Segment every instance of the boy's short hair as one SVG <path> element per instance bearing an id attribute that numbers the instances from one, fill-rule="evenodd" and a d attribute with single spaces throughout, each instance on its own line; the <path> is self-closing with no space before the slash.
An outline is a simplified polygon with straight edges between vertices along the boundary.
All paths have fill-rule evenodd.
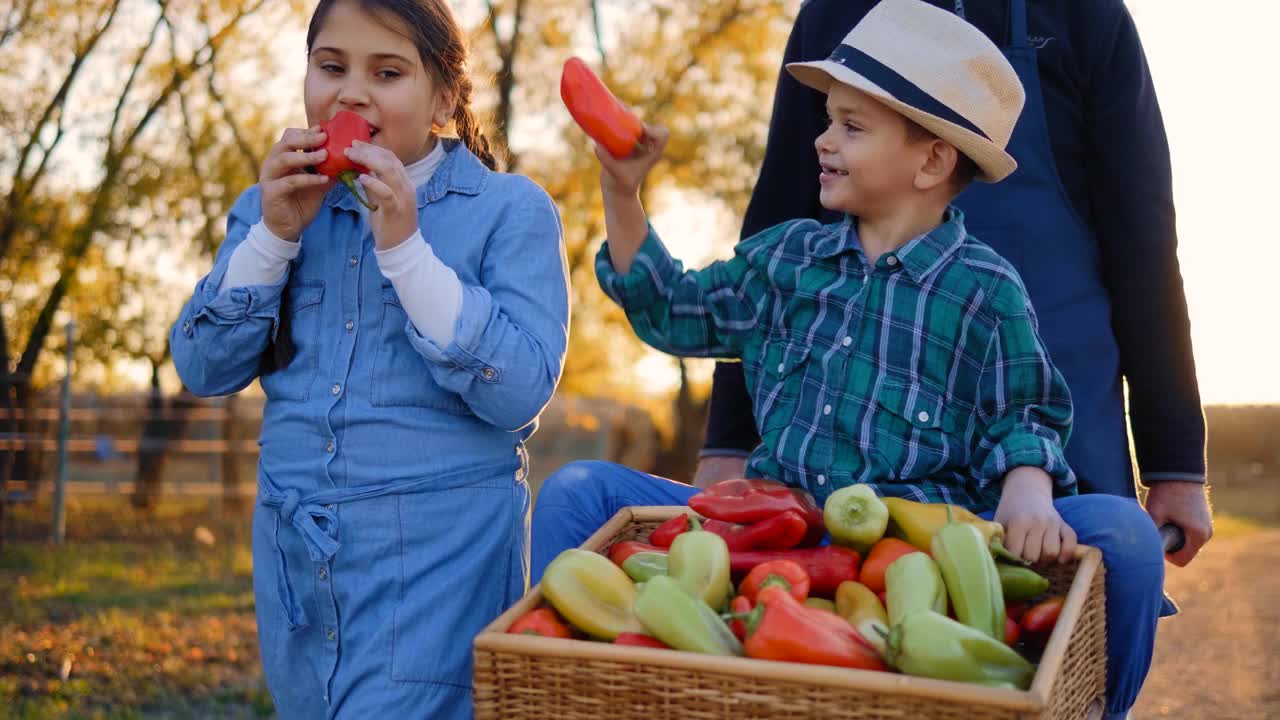
<path id="1" fill-rule="evenodd" d="M 957 149 L 957 161 L 950 178 L 954 194 L 958 194 L 977 178 L 981 171 L 978 165 L 968 156 Z M 941 140 L 938 136 L 906 116 L 900 115 L 905 124 L 908 141 L 914 143 Z"/>

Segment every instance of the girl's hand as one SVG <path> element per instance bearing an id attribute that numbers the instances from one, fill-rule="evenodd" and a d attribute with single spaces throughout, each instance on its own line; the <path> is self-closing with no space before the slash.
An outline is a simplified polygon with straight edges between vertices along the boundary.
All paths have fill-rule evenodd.
<path id="1" fill-rule="evenodd" d="M 386 148 L 356 140 L 345 152 L 350 160 L 369 169 L 369 174 L 361 175 L 358 181 L 372 203 L 378 206 L 378 210 L 370 212 L 369 217 L 377 250 L 387 250 L 397 246 L 420 230 L 416 191 L 405 167 L 396 155 Z"/>
<path id="2" fill-rule="evenodd" d="M 1004 545 L 1011 552 L 1030 562 L 1048 562 L 1056 559 L 1061 564 L 1072 558 L 1078 541 L 1074 530 L 1064 522 L 1054 507 L 1052 495 L 1052 478 L 1040 468 L 1023 466 L 1015 468 L 1006 475 L 999 505 L 994 518 L 1006 528 Z"/>
<path id="3" fill-rule="evenodd" d="M 601 165 L 601 187 L 605 197 L 634 197 L 649 172 L 660 159 L 669 138 L 669 131 L 665 128 L 645 125 L 643 135 L 630 156 L 623 158 L 614 157 L 598 143 L 593 147 Z"/>
<path id="4" fill-rule="evenodd" d="M 323 149 L 311 150 L 322 145 L 326 134 L 317 127 L 309 129 L 290 128 L 285 130 L 280 139 L 271 149 L 262 166 L 259 180 L 264 224 L 271 232 L 281 239 L 296 242 L 304 229 L 316 216 L 327 193 L 334 183 L 331 179 L 321 175 L 307 173 L 304 169 L 322 161 L 327 154 Z"/>

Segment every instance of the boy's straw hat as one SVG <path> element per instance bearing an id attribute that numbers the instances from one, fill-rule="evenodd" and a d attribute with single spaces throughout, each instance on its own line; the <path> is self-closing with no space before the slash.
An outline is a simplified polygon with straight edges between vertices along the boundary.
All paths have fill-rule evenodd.
<path id="1" fill-rule="evenodd" d="M 979 180 L 996 183 L 1017 169 L 1016 161 L 1004 151 L 1024 103 L 1025 94 L 1019 78 L 1000 50 L 979 30 L 952 13 L 918 0 L 882 0 L 854 27 L 826 61 L 787 64 L 787 70 L 801 83 L 826 93 L 834 80 L 866 93 L 938 136 L 974 161 L 980 169 Z"/>

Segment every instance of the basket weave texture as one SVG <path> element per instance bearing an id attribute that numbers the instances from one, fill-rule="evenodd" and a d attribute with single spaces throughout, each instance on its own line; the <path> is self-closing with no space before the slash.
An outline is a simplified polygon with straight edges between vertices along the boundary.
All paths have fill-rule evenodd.
<path id="1" fill-rule="evenodd" d="M 526 718 L 530 720 L 647 720 L 676 717 L 682 720 L 723 720 L 803 718 L 830 720 L 1080 720 L 1087 717 L 1090 705 L 1103 695 L 1106 669 L 1104 571 L 1099 550 L 1083 547 L 1072 563 L 1036 568 L 1051 580 L 1051 592 L 1068 597 L 1029 691 L 1021 692 L 879 672 L 739 658 L 723 658 L 690 653 L 505 633 L 515 618 L 543 602 L 538 586 L 478 635 L 474 647 L 474 707 L 477 720 Z M 688 508 L 668 507 L 625 507 L 582 546 L 602 553 L 616 541 L 646 538 L 653 527 Z"/>

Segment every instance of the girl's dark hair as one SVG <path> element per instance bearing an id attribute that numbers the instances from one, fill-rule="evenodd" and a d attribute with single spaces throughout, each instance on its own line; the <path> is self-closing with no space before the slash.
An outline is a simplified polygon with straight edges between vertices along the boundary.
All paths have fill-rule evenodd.
<path id="1" fill-rule="evenodd" d="M 418 49 L 422 62 L 438 84 L 447 90 L 456 103 L 453 119 L 460 139 L 490 170 L 496 169 L 496 164 L 480 123 L 470 108 L 473 85 L 466 68 L 468 50 L 465 38 L 445 0 L 354 0 L 365 10 L 382 19 L 392 16 L 399 21 L 399 26 L 388 26 L 397 32 L 405 32 Z M 319 0 L 308 27 L 306 45 L 309 52 L 325 19 L 337 0 Z"/>

